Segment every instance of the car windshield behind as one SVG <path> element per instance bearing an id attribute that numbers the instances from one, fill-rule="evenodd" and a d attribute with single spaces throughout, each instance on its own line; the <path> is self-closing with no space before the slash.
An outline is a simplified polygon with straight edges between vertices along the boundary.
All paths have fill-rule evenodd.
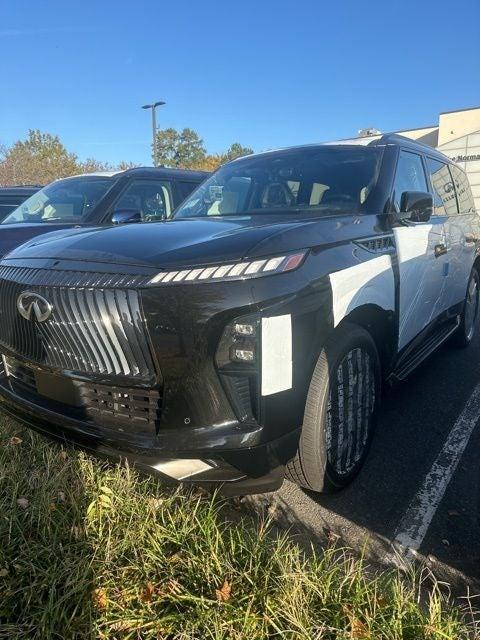
<path id="1" fill-rule="evenodd" d="M 5 218 L 1 224 L 7 224 L 29 222 L 61 222 L 70 223 L 83 221 L 113 184 L 112 179 L 107 177 L 78 177 L 56 181 L 45 187 L 33 195 L 20 205 Z"/>
<path id="2" fill-rule="evenodd" d="M 223 166 L 197 189 L 174 214 L 175 219 L 198 217 L 294 213 L 304 211 L 329 214 L 334 210 L 363 210 L 376 183 L 383 148 L 360 145 L 324 145 L 276 152 L 243 158 Z"/>

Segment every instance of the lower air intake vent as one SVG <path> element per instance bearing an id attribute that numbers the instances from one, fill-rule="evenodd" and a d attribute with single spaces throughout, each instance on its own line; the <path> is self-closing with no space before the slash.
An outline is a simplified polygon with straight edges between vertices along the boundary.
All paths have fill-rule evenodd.
<path id="1" fill-rule="evenodd" d="M 136 389 L 116 388 L 103 385 L 97 385 L 83 384 L 80 390 L 83 405 L 87 414 L 95 423 L 107 425 L 111 423 L 117 425 L 121 423 L 134 425 L 137 432 L 139 426 L 145 426 L 146 431 L 151 432 L 151 429 L 156 429 L 160 419 L 160 392 Z"/>
<path id="2" fill-rule="evenodd" d="M 0 379 L 5 378 L 11 390 L 18 395 L 58 413 L 103 427 L 117 430 L 126 433 L 139 433 L 152 436 L 158 433 L 161 414 L 161 392 L 157 390 L 120 387 L 85 382 L 61 376 L 54 376 L 39 369 L 33 369 L 10 357 L 0 355 Z"/>

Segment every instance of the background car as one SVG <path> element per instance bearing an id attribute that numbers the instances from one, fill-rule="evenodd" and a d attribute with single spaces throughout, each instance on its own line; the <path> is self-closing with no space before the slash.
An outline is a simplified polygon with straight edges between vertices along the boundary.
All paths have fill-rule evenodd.
<path id="1" fill-rule="evenodd" d="M 209 174 L 205 172 L 163 168 L 152 168 L 146 167 L 126 170 L 121 172 L 86 174 L 58 180 L 34 192 L 30 191 L 30 197 L 8 214 L 0 224 L 0 257 L 14 247 L 38 235 L 71 227 L 79 227 L 154 221 L 169 218 L 174 210 Z"/>
<path id="2" fill-rule="evenodd" d="M 23 202 L 37 191 L 42 188 L 42 185 L 22 185 L 18 186 L 0 187 L 0 222 Z"/>

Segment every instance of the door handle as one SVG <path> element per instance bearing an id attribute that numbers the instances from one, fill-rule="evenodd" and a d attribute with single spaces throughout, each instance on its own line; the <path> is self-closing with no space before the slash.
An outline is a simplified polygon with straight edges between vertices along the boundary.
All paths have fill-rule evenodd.
<path id="1" fill-rule="evenodd" d="M 435 245 L 434 250 L 435 257 L 437 258 L 447 253 L 447 248 L 445 244 L 444 243 L 440 243 L 440 244 Z"/>

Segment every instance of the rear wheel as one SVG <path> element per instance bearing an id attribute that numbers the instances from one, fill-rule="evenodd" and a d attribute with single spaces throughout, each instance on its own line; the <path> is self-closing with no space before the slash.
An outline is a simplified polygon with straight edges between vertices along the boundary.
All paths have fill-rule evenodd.
<path id="1" fill-rule="evenodd" d="M 467 347 L 471 342 L 476 332 L 479 308 L 480 277 L 476 268 L 474 267 L 471 273 L 468 285 L 459 327 L 453 336 L 453 345 L 460 347 Z"/>
<path id="2" fill-rule="evenodd" d="M 377 408 L 380 395 L 380 364 L 375 344 L 369 333 L 359 326 L 346 323 L 337 329 L 326 343 L 318 359 L 309 387 L 302 431 L 296 456 L 287 466 L 287 477 L 303 487 L 319 492 L 338 489 L 348 484 L 358 473 L 366 457 L 373 433 Z"/>

